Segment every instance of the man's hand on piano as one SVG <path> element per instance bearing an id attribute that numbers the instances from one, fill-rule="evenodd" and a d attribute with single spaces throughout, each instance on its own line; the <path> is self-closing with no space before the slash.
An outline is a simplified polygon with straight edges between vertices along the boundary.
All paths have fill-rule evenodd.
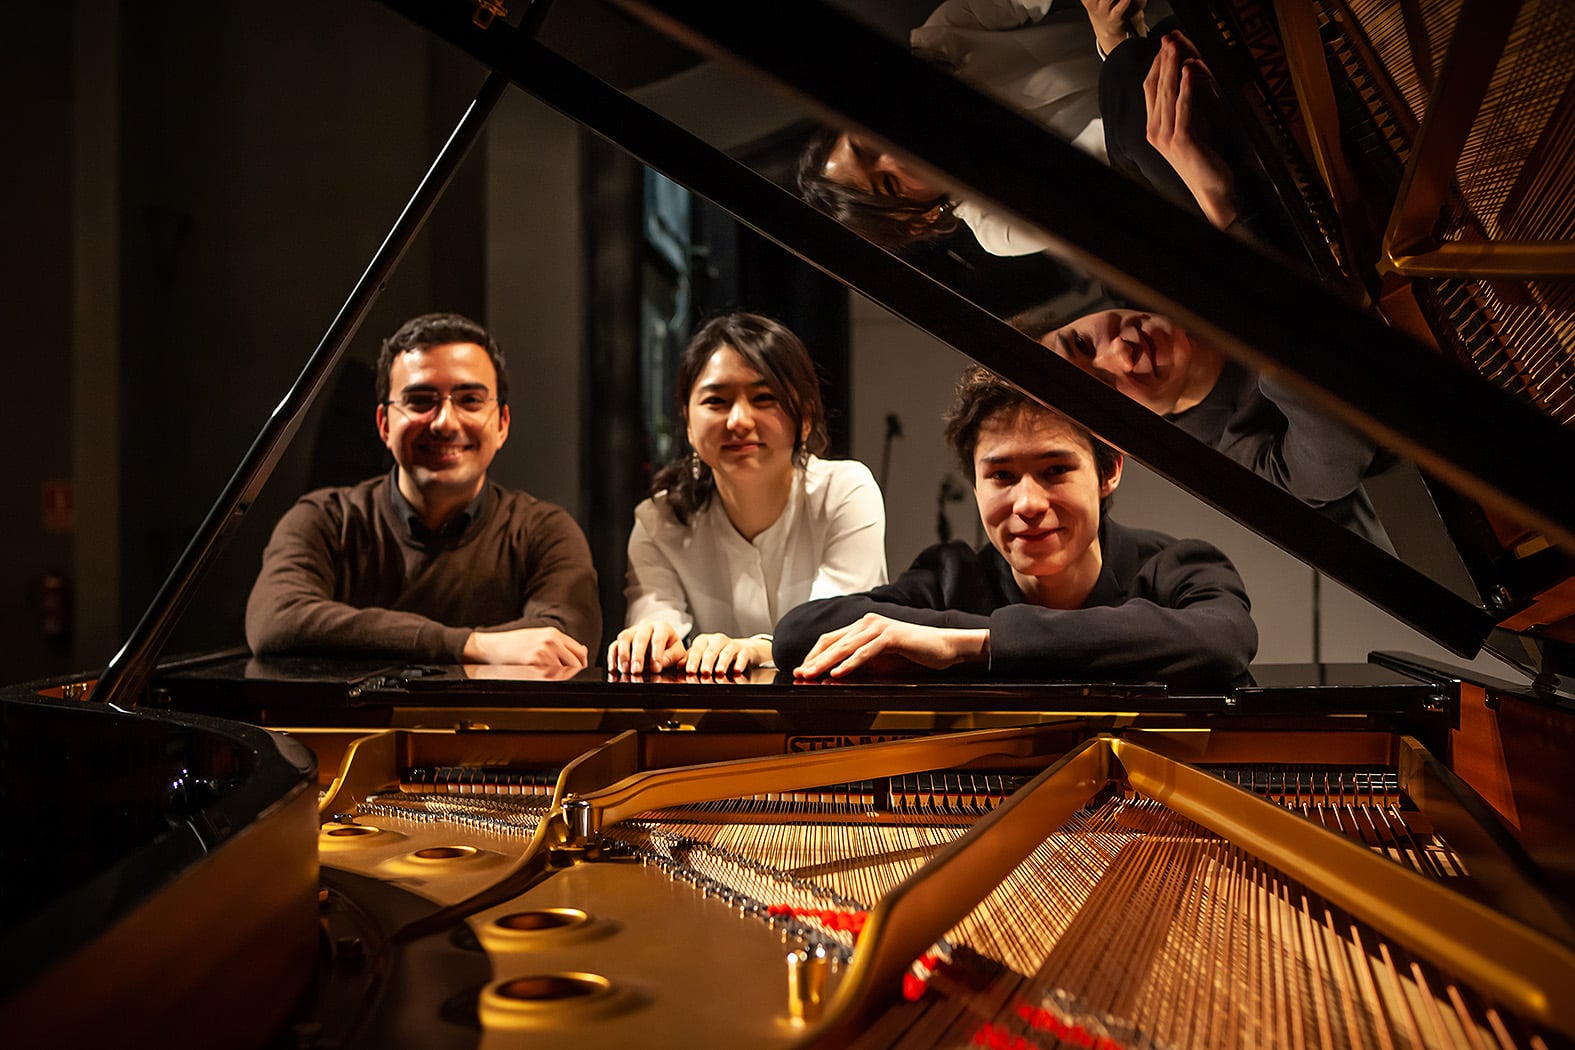
<path id="1" fill-rule="evenodd" d="M 688 650 L 685 669 L 688 674 L 706 676 L 726 676 L 746 673 L 751 667 L 763 665 L 771 660 L 771 638 L 733 638 L 722 633 L 700 634 L 692 640 Z"/>
<path id="2" fill-rule="evenodd" d="M 861 667 L 873 671 L 891 671 L 909 663 L 935 669 L 944 669 L 963 662 L 982 663 L 989 659 L 989 630 L 934 627 L 909 623 L 874 613 L 867 613 L 849 626 L 822 635 L 793 674 L 798 678 L 841 677 Z"/>
<path id="3" fill-rule="evenodd" d="M 1238 207 L 1234 191 L 1234 174 L 1210 140 L 1212 123 L 1219 119 L 1218 107 L 1213 105 L 1219 94 L 1217 86 L 1193 44 L 1181 32 L 1166 33 L 1144 82 L 1147 116 L 1146 139 L 1172 167 L 1187 186 L 1211 225 L 1224 230 L 1237 218 Z"/>
<path id="4" fill-rule="evenodd" d="M 680 667 L 686 659 L 687 651 L 675 628 L 665 621 L 643 620 L 620 631 L 607 650 L 607 666 L 610 671 L 627 674 L 659 673 L 663 671 Z"/>
<path id="5" fill-rule="evenodd" d="M 556 627 L 549 626 L 494 632 L 473 631 L 465 643 L 462 657 L 466 662 L 531 667 L 546 670 L 568 669 L 579 670 L 587 666 L 588 651 L 585 646 Z"/>

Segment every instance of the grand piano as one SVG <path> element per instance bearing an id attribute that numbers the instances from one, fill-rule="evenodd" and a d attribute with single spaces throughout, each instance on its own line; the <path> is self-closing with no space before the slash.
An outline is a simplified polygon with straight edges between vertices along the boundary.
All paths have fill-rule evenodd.
<path id="1" fill-rule="evenodd" d="M 1047 235 L 1057 258 L 1131 301 L 1167 312 L 1407 458 L 1426 497 L 1385 520 L 1394 535 L 1444 536 L 1468 583 L 1442 584 L 1419 547 L 1396 554 L 1338 525 L 1056 358 L 925 266 L 868 244 L 703 139 L 616 90 L 600 56 L 554 49 L 554 26 L 577 6 L 443 0 L 383 2 L 475 59 L 487 82 L 126 646 L 101 672 L 7 688 L 0 697 L 0 795 L 8 818 L 0 1024 L 12 1046 L 335 1046 L 1559 1046 L 1575 1042 L 1575 850 L 1559 780 L 1571 747 L 1572 559 L 1569 287 L 1569 112 L 1569 16 L 1556 4 L 1319 4 L 1173 3 L 1221 81 L 1303 242 L 1294 260 L 1223 235 L 914 57 L 845 6 L 806 1 L 765 34 L 747 4 L 622 0 L 616 6 L 651 32 L 781 85 L 822 121 L 864 129 Z M 878 681 L 802 686 L 763 672 L 750 682 L 614 681 L 597 669 L 557 682 L 380 661 L 257 661 L 242 653 L 161 660 L 172 626 L 500 95 L 525 89 L 905 320 L 987 365 L 1457 654 L 1501 656 L 1501 675 L 1385 652 L 1360 665 L 1255 666 L 1250 685 L 1199 694 L 1152 682 Z M 1506 194 L 1480 198 L 1485 136 L 1515 116 L 1520 157 Z M 1383 164 L 1318 129 L 1357 125 L 1367 109 Z M 1520 92 L 1528 65 L 1550 78 Z"/>

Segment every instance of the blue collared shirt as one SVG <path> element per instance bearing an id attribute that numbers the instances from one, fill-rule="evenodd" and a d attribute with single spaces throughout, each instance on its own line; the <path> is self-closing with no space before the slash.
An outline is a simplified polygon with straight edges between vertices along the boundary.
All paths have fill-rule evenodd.
<path id="1" fill-rule="evenodd" d="M 489 486 L 483 483 L 476 497 L 451 518 L 435 530 L 428 527 L 402 493 L 398 483 L 398 467 L 394 466 L 390 474 L 388 489 L 395 520 L 403 524 L 410 539 L 424 547 L 451 547 L 457 545 L 472 525 L 482 517 Z"/>

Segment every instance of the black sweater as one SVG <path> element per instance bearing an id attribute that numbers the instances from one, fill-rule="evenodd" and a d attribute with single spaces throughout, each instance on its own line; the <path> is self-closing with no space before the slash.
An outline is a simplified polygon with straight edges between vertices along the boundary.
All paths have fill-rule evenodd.
<path id="1" fill-rule="evenodd" d="M 797 667 L 822 634 L 850 624 L 868 612 L 922 625 L 990 629 L 990 671 L 993 675 L 1056 678 L 1113 678 L 1222 686 L 1243 680 L 1258 641 L 1243 583 L 1224 553 L 1203 541 L 1174 539 L 1157 532 L 1127 528 L 1106 518 L 1099 531 L 1104 567 L 1082 609 L 1058 610 L 1027 604 L 1004 558 L 989 544 L 976 551 L 957 541 L 930 547 L 893 583 L 860 594 L 808 602 L 781 618 L 773 638 L 776 667 L 788 672 Z"/>

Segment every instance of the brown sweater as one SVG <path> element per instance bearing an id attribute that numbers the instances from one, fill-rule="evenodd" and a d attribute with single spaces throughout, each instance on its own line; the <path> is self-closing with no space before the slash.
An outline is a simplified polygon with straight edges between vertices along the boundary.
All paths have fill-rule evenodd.
<path id="1" fill-rule="evenodd" d="M 246 636 L 257 655 L 317 652 L 353 653 L 380 652 L 433 662 L 458 662 L 472 629 L 499 631 L 525 627 L 556 626 L 593 650 L 600 644 L 601 621 L 596 576 L 585 535 L 565 509 L 489 481 L 479 514 L 457 538 L 422 544 L 395 515 L 389 496 L 389 479 L 386 475 L 349 487 L 317 490 L 301 498 L 277 523 L 246 607 Z"/>

